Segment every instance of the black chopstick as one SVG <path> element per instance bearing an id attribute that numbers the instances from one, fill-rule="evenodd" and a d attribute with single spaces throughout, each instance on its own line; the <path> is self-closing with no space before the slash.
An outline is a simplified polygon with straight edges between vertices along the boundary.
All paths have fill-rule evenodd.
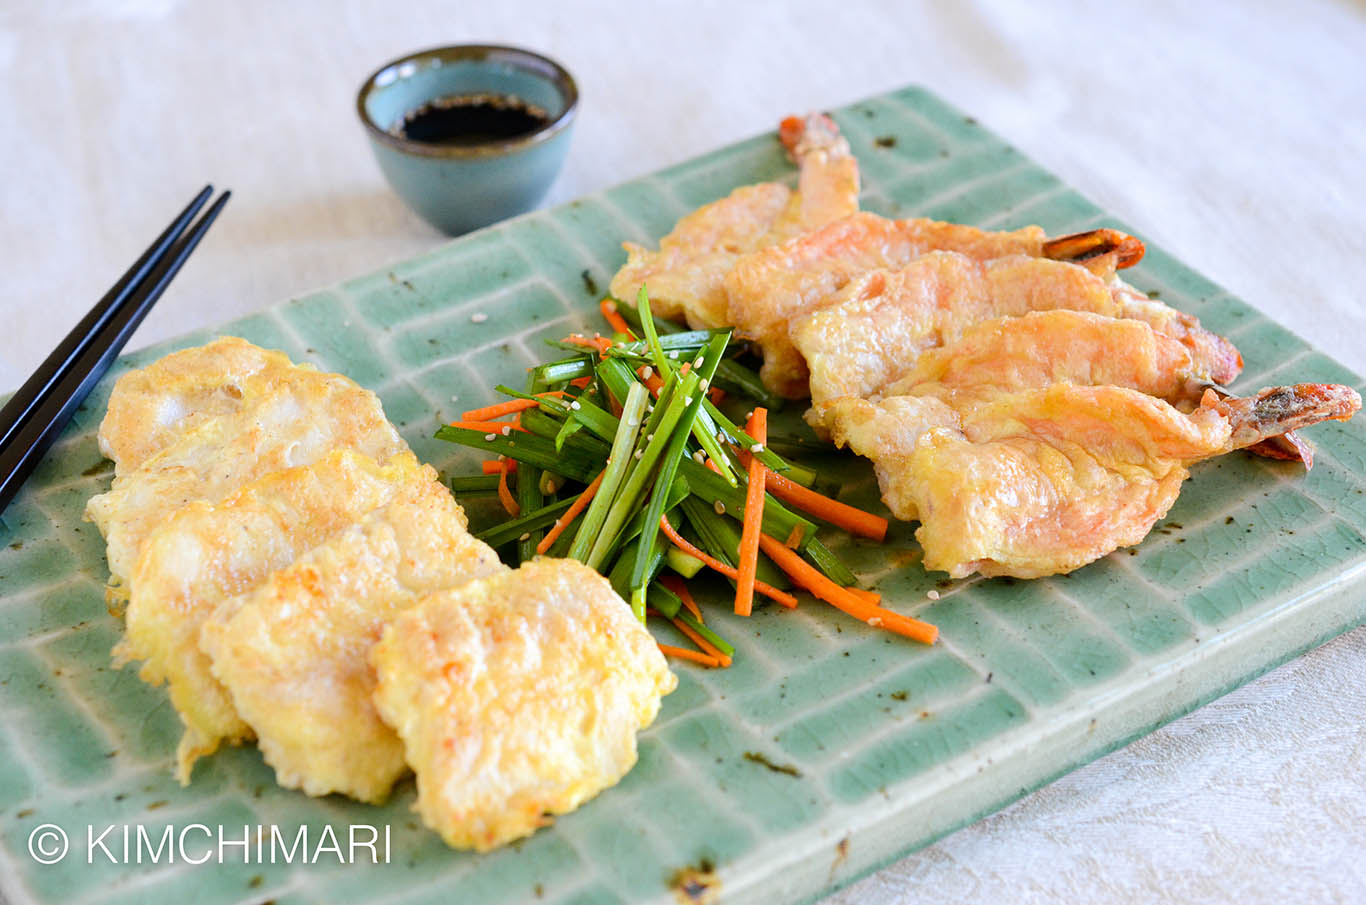
<path id="1" fill-rule="evenodd" d="M 208 185 L 70 333 L 0 413 L 7 417 L 0 429 L 0 511 L 5 508 L 78 407 L 104 374 L 218 215 L 232 193 L 225 191 L 187 232 L 190 222 L 213 192 Z M 8 421 L 12 409 L 19 416 Z"/>

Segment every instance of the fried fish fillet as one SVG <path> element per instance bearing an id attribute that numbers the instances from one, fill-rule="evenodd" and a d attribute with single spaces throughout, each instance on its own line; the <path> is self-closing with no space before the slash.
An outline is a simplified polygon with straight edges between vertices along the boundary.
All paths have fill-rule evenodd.
<path id="1" fill-rule="evenodd" d="M 1018 255 L 982 261 L 954 252 L 929 252 L 897 271 L 875 270 L 858 277 L 819 306 L 791 320 L 788 337 L 809 366 L 811 399 L 815 406 L 843 396 L 875 398 L 913 369 L 920 352 L 953 343 L 975 324 L 1040 310 L 1067 309 L 1148 322 L 1154 329 L 1189 347 L 1186 368 L 1207 382 L 1227 382 L 1237 375 L 1242 360 L 1231 343 L 1199 326 L 1195 319 L 1159 303 L 1113 287 L 1089 270 L 1074 263 Z M 1049 331 L 1054 336 L 1066 336 L 1065 331 Z"/>
<path id="2" fill-rule="evenodd" d="M 198 646 L 201 626 L 223 600 L 246 592 L 314 546 L 343 531 L 408 487 L 437 480 L 435 470 L 419 464 L 410 452 L 395 455 L 386 466 L 352 450 L 336 450 L 313 464 L 271 472 L 218 503 L 198 500 L 179 508 L 149 534 L 131 571 L 125 636 L 115 648 L 116 662 L 143 660 L 140 676 L 150 684 L 168 683 L 171 700 L 186 727 L 177 752 L 177 777 L 187 783 L 194 760 L 215 750 L 221 740 L 240 741 L 251 737 L 251 730 L 237 713 L 225 688 L 212 676 L 209 657 Z"/>
<path id="3" fill-rule="evenodd" d="M 282 353 L 265 351 L 237 338 L 223 338 L 207 345 L 174 353 L 145 368 L 127 373 L 116 383 L 99 435 L 101 448 L 116 461 L 116 476 L 110 490 L 89 500 L 86 511 L 105 537 L 113 586 L 121 593 L 141 547 L 150 532 L 176 510 L 194 500 L 217 502 L 262 475 L 315 461 L 335 448 L 352 448 L 381 462 L 408 448 L 385 417 L 378 398 L 346 377 L 291 363 Z"/>
<path id="4" fill-rule="evenodd" d="M 212 660 L 212 674 L 226 687 L 239 714 L 254 731 L 266 761 L 275 769 L 278 784 L 317 796 L 337 791 L 367 802 L 381 802 L 406 769 L 402 741 L 377 715 L 372 699 L 376 681 L 367 657 L 385 624 L 423 595 L 507 570 L 490 547 L 467 533 L 465 513 L 444 486 L 434 480 L 405 483 L 390 502 L 274 573 L 254 590 L 225 601 L 202 627 L 199 644 Z"/>
<path id="5" fill-rule="evenodd" d="M 417 777 L 419 813 L 452 846 L 484 851 L 531 833 L 548 822 L 547 815 L 565 813 L 616 782 L 636 763 L 636 732 L 654 721 L 662 697 L 677 684 L 651 636 L 600 574 L 572 560 L 537 559 L 520 568 L 429 596 L 394 619 L 370 655 L 379 679 L 374 699 L 382 718 L 397 730 Z"/>
<path id="6" fill-rule="evenodd" d="M 721 279 L 739 256 L 849 215 L 858 209 L 859 182 L 857 161 L 832 119 L 815 113 L 804 118 L 790 117 L 781 124 L 780 137 L 799 168 L 799 185 L 796 193 L 778 181 L 739 187 L 727 197 L 704 206 L 679 220 L 670 234 L 661 239 L 658 252 L 632 243 L 623 243 L 629 258 L 610 283 L 612 296 L 634 306 L 641 285 L 647 286 L 653 314 L 673 319 L 684 318 L 695 328 L 713 328 L 727 324 L 727 302 Z"/>
<path id="7" fill-rule="evenodd" d="M 1360 397 L 1348 387 L 1318 384 L 1273 388 L 1243 399 L 1204 390 L 1192 411 L 1184 412 L 1159 395 L 1187 403 L 1202 385 L 1191 381 L 1190 350 L 1141 322 L 1054 310 L 977 326 L 957 344 L 922 355 L 914 371 L 879 402 L 849 397 L 829 401 L 813 414 L 837 442 L 873 460 L 884 500 L 897 518 L 922 522 L 915 535 L 924 549 L 926 567 L 961 578 L 974 572 L 1029 578 L 1071 571 L 1119 547 L 1139 543 L 1171 506 L 1193 462 L 1245 448 L 1327 418 L 1346 419 L 1360 407 Z"/>

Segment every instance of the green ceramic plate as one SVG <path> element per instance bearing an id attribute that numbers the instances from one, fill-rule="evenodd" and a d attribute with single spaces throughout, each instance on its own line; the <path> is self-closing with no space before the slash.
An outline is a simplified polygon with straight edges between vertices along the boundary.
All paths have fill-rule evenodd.
<path id="1" fill-rule="evenodd" d="M 741 621 L 717 611 L 718 628 L 741 647 L 733 669 L 707 672 L 679 666 L 680 684 L 640 743 L 640 763 L 621 784 L 529 840 L 483 857 L 450 851 L 412 816 L 410 782 L 383 808 L 280 790 L 254 748 L 227 750 L 201 763 L 186 790 L 170 776 L 179 724 L 164 695 L 108 661 L 121 626 L 103 607 L 106 566 L 98 533 L 80 518 L 84 501 L 110 481 L 94 439 L 110 381 L 106 381 L 4 517 L 0 569 L 0 887 L 12 903 L 341 903 L 672 902 L 682 868 L 712 868 L 724 902 L 806 901 L 983 814 L 1213 698 L 1359 622 L 1366 611 L 1366 418 L 1310 430 L 1321 451 L 1314 471 L 1237 454 L 1198 466 L 1172 513 L 1142 545 L 1055 580 L 945 582 L 921 569 L 908 526 L 898 527 L 885 546 L 846 544 L 841 551 L 896 609 L 937 622 L 944 640 L 930 649 L 883 635 L 817 603 Z M 419 455 L 451 473 L 472 468 L 474 456 L 430 438 L 437 422 L 490 400 L 493 383 L 516 383 L 547 339 L 596 322 L 595 300 L 622 259 L 621 240 L 654 241 L 682 214 L 744 183 L 793 176 L 775 138 L 768 134 L 567 206 L 510 221 L 389 269 L 127 358 L 124 368 L 220 333 L 234 333 L 347 374 L 376 391 Z M 962 115 L 920 89 L 905 89 L 837 112 L 866 175 L 865 207 L 889 215 L 923 215 L 1001 228 L 1038 223 L 1054 234 L 1119 223 Z M 1240 388 L 1295 381 L 1362 381 L 1155 247 L 1130 279 L 1236 341 L 1249 364 Z M 330 826 L 345 848 L 350 824 L 390 828 L 390 864 L 344 865 L 327 852 L 313 863 L 263 863 L 230 845 L 225 865 L 111 863 L 100 848 L 87 864 L 88 825 L 121 857 L 123 826 L 151 835 L 200 823 L 242 839 L 243 827 L 274 826 L 289 840 L 307 826 L 313 847 Z M 29 836 L 43 823 L 59 826 L 72 840 L 65 860 L 45 866 L 29 855 Z M 867 469 L 851 469 L 854 496 L 875 497 Z M 200 857 L 203 836 L 190 835 L 186 853 Z"/>

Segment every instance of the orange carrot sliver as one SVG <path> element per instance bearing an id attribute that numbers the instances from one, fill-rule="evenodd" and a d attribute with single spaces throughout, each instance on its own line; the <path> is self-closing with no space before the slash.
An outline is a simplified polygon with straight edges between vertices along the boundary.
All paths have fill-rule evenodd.
<path id="1" fill-rule="evenodd" d="M 562 340 L 567 343 L 594 349 L 604 355 L 613 344 L 611 340 L 605 337 L 598 336 L 590 338 L 577 334 L 572 334 Z"/>
<path id="2" fill-rule="evenodd" d="M 500 471 L 497 491 L 499 499 L 507 513 L 514 518 L 520 516 L 520 506 L 516 499 L 510 491 L 507 480 L 510 469 L 505 468 Z"/>
<path id="3" fill-rule="evenodd" d="M 615 332 L 622 333 L 634 338 L 634 334 L 629 325 L 619 312 L 614 301 L 609 297 L 601 300 L 600 305 L 600 310 L 603 316 Z"/>
<path id="4" fill-rule="evenodd" d="M 690 543 L 677 532 L 669 522 L 667 516 L 662 515 L 660 521 L 661 529 L 672 542 L 685 552 L 701 560 L 709 567 L 732 579 L 736 579 L 739 575 L 735 569 L 711 556 Z M 792 595 L 756 580 L 753 589 L 790 608 L 795 608 L 797 601 Z"/>
<path id="5" fill-rule="evenodd" d="M 712 657 L 720 667 L 730 667 L 732 659 L 719 650 L 702 636 L 682 621 L 677 619 L 669 620 L 678 630 L 692 641 L 705 653 Z"/>
<path id="6" fill-rule="evenodd" d="M 747 616 L 751 614 L 756 575 L 765 495 L 765 467 L 756 457 L 752 457 L 748 470 L 748 484 L 742 524 L 742 533 L 738 551 L 738 575 L 734 610 L 737 615 Z M 746 425 L 746 433 L 762 444 L 767 442 L 766 409 L 757 406 Z"/>
<path id="7" fill-rule="evenodd" d="M 882 628 L 926 644 L 933 644 L 938 636 L 938 629 L 930 624 L 868 603 L 836 584 L 804 560 L 799 555 L 768 535 L 760 535 L 760 546 L 794 582 L 810 591 L 816 596 L 871 626 Z"/>
<path id="8" fill-rule="evenodd" d="M 461 417 L 462 421 L 471 422 L 490 421 L 494 419 L 530 408 L 539 406 L 539 401 L 528 399 L 516 398 L 504 402 L 477 409 L 464 412 Z"/>
<path id="9" fill-rule="evenodd" d="M 699 623 L 706 624 L 699 607 L 679 575 L 669 574 L 661 577 L 660 582 L 664 587 L 678 596 L 684 605 Z"/>
<path id="10" fill-rule="evenodd" d="M 656 642 L 661 652 L 668 656 L 688 660 L 712 667 L 718 667 L 720 664 L 715 657 L 701 652 Z"/>
<path id="11" fill-rule="evenodd" d="M 765 478 L 766 488 L 777 498 L 856 535 L 867 537 L 880 542 L 884 540 L 888 529 L 887 519 L 866 512 L 811 490 L 771 470 L 765 469 L 768 473 Z"/>
<path id="12" fill-rule="evenodd" d="M 598 474 L 585 490 L 581 492 L 565 513 L 560 517 L 537 545 L 537 553 L 544 554 L 559 537 L 565 529 L 584 510 L 595 495 L 603 479 L 605 471 Z"/>
<path id="13" fill-rule="evenodd" d="M 527 432 L 520 424 L 509 422 L 485 421 L 452 421 L 449 426 L 481 432 L 487 434 L 501 434 L 505 428 L 522 432 Z"/>
<path id="14" fill-rule="evenodd" d="M 515 472 L 517 464 L 515 460 L 499 459 L 495 460 L 486 460 L 481 463 L 481 472 L 486 475 L 497 474 L 507 471 Z"/>
<path id="15" fill-rule="evenodd" d="M 593 378 L 589 375 L 584 377 L 578 378 L 569 381 L 569 385 L 581 389 L 585 388 L 592 382 Z"/>
<path id="16" fill-rule="evenodd" d="M 864 601 L 865 603 L 876 606 L 880 605 L 881 599 L 881 595 L 875 592 L 853 587 L 844 587 L 845 591 Z"/>

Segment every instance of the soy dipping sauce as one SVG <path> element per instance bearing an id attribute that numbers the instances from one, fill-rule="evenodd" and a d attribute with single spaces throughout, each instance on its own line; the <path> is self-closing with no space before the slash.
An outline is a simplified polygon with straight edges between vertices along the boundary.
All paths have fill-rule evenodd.
<path id="1" fill-rule="evenodd" d="M 440 97 L 428 102 L 406 114 L 390 131 L 398 137 L 425 143 L 449 146 L 471 146 L 517 138 L 532 133 L 551 122 L 547 111 L 516 96 L 501 94 L 481 93 Z"/>

